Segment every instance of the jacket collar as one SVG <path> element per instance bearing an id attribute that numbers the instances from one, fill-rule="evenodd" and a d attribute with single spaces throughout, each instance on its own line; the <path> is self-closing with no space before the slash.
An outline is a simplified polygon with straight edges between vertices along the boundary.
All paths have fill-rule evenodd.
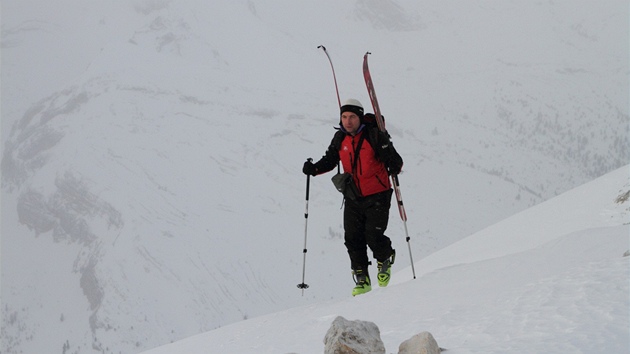
<path id="1" fill-rule="evenodd" d="M 342 124 L 340 124 L 339 127 L 335 127 L 335 129 L 339 130 L 348 135 L 350 135 L 344 128 Z M 359 134 L 365 127 L 365 124 L 361 124 L 357 131 L 355 135 Z"/>

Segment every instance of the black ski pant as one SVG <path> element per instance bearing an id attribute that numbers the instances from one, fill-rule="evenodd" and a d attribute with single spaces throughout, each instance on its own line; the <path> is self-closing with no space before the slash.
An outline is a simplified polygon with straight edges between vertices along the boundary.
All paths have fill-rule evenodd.
<path id="1" fill-rule="evenodd" d="M 352 270 L 362 269 L 367 274 L 369 261 L 367 251 L 368 245 L 373 253 L 373 257 L 378 261 L 384 261 L 392 255 L 393 251 L 390 239 L 384 233 L 388 225 L 389 216 L 389 212 L 391 204 L 392 189 L 386 191 L 353 200 L 346 199 L 345 203 L 344 214 L 345 245 L 349 254 Z"/>

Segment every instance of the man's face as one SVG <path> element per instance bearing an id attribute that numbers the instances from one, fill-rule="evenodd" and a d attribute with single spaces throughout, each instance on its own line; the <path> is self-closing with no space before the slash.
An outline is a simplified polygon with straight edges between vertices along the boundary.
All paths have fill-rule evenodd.
<path id="1" fill-rule="evenodd" d="M 341 121 L 344 129 L 349 133 L 353 135 L 356 133 L 360 126 L 360 119 L 355 113 L 351 112 L 343 112 L 341 116 Z"/>

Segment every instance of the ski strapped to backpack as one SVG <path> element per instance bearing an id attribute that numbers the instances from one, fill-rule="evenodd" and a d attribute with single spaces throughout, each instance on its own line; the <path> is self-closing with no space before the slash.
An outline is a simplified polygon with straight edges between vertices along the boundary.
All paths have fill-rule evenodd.
<path id="1" fill-rule="evenodd" d="M 320 48 L 325 52 L 325 53 L 328 58 L 332 71 L 334 81 L 339 107 L 341 107 L 341 103 L 340 98 L 339 91 L 336 78 L 335 72 L 331 57 L 330 56 L 325 46 L 321 45 L 317 47 Z"/>
<path id="2" fill-rule="evenodd" d="M 333 76 L 336 92 L 338 103 L 339 108 L 341 108 L 341 104 L 339 91 L 334 68 L 331 57 L 330 56 L 325 46 L 323 45 L 319 45 L 317 49 L 321 48 L 323 50 L 327 57 L 330 64 Z M 337 174 L 341 174 L 341 168 L 339 163 L 337 166 Z"/>
<path id="3" fill-rule="evenodd" d="M 382 116 L 376 95 L 368 64 L 368 57 L 371 53 L 366 51 L 363 61 L 363 73 L 368 93 L 374 112 L 379 130 L 386 133 L 385 123 Z M 407 227 L 407 217 L 402 198 L 398 176 L 396 174 L 392 174 L 391 176 L 400 215 L 404 225 L 411 263 L 413 278 L 416 279 L 414 264 L 410 244 L 410 239 Z"/>

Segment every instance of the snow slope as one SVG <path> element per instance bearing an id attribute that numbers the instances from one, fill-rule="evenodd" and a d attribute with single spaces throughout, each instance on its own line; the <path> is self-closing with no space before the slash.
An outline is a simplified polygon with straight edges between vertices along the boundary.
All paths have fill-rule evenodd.
<path id="1" fill-rule="evenodd" d="M 324 349 L 323 339 L 334 318 L 341 316 L 353 320 L 357 319 L 371 321 L 378 324 L 387 353 L 396 353 L 400 343 L 423 331 L 430 331 L 441 346 L 453 354 L 474 353 L 622 353 L 630 351 L 630 257 L 623 255 L 630 249 L 630 203 L 627 198 L 630 191 L 630 169 L 629 165 L 480 231 L 416 263 L 418 278 L 413 280 L 409 268 L 394 273 L 395 283 L 386 288 L 378 288 L 363 296 L 302 306 L 244 321 L 144 352 L 144 354 L 208 353 L 322 353 Z"/>
<path id="2" fill-rule="evenodd" d="M 312 179 L 306 281 L 312 286 L 303 298 L 294 296 L 302 268 L 304 189 L 303 160 L 323 154 L 339 115 L 328 61 L 317 45 L 324 44 L 332 54 L 342 98 L 353 96 L 368 104 L 361 72 L 361 57 L 369 49 L 371 69 L 387 125 L 406 164 L 401 179 L 414 258 L 419 261 L 441 249 L 507 217 L 629 163 L 628 1 L 577 1 L 525 2 L 518 0 L 473 2 L 354 0 L 288 1 L 114 0 L 109 2 L 10 0 L 2 1 L 1 74 L 2 143 L 1 250 L 2 352 L 133 353 L 236 322 L 293 307 L 346 298 L 350 274 L 342 239 L 341 200 L 326 175 Z M 399 252 L 398 267 L 409 265 L 403 227 L 394 210 L 388 232 Z"/>

